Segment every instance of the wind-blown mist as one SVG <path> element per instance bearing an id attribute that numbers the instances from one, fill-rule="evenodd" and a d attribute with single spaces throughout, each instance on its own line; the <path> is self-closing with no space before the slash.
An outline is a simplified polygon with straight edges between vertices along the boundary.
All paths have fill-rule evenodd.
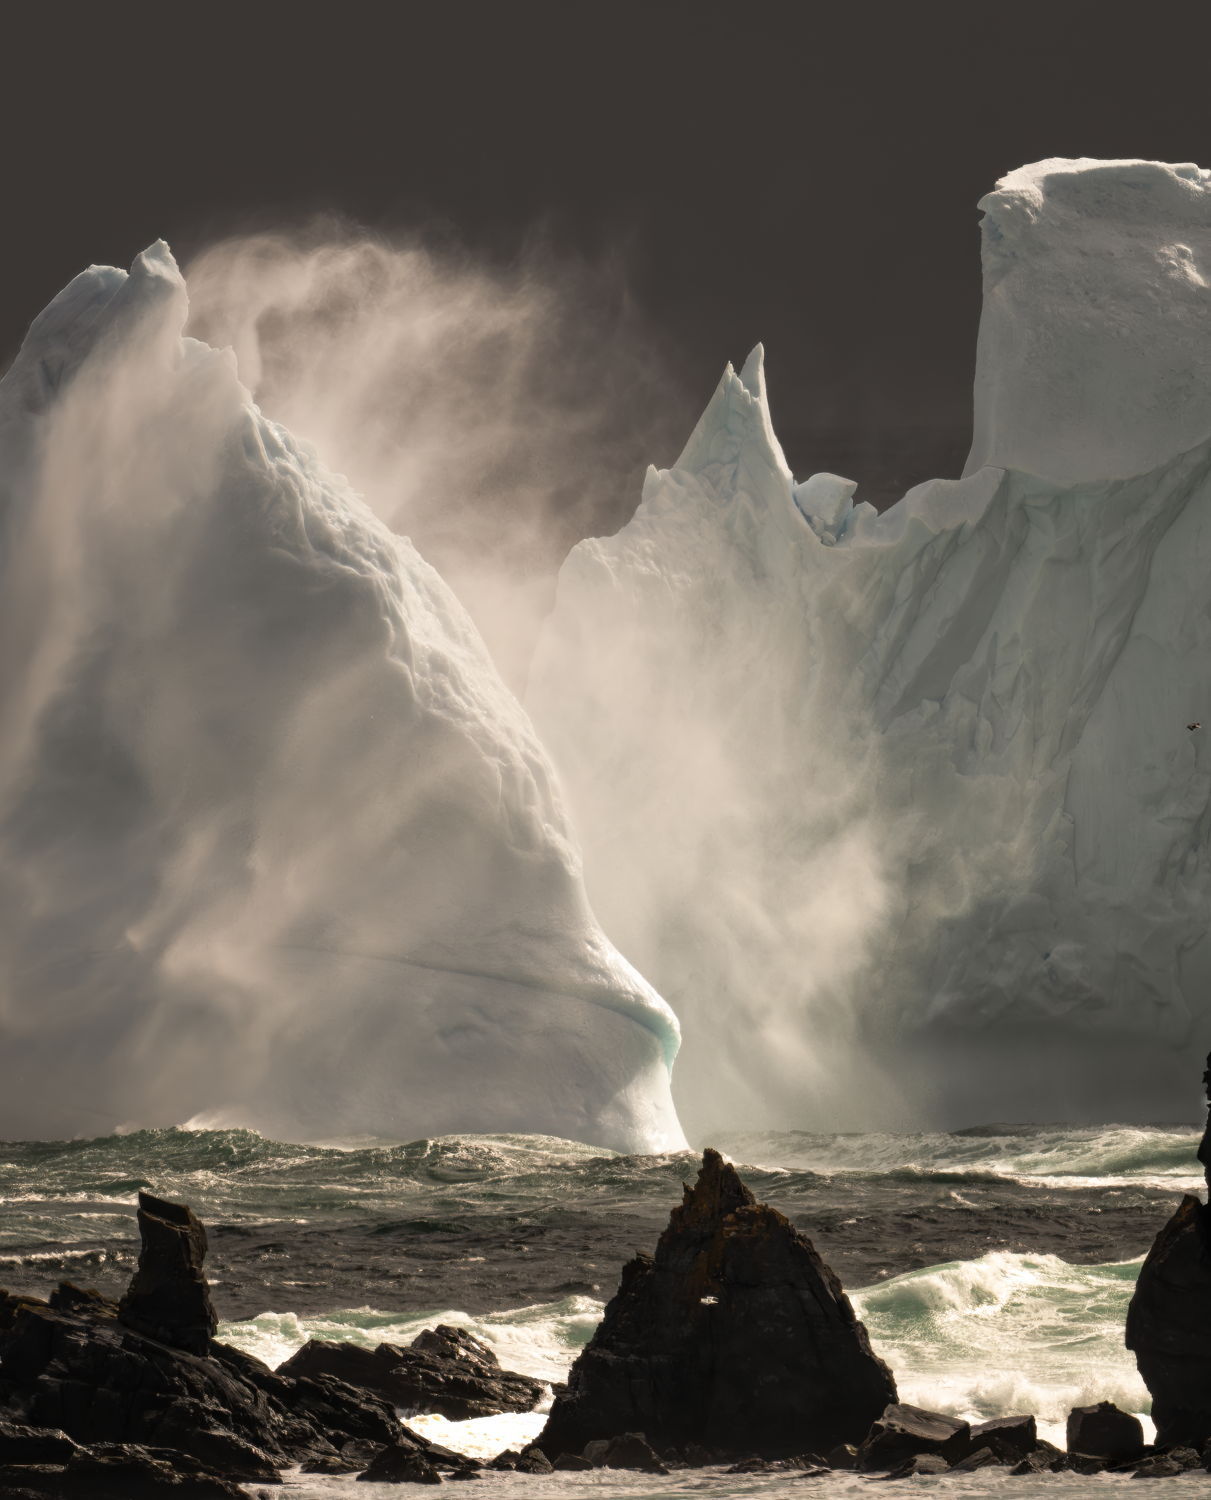
<path id="1" fill-rule="evenodd" d="M 667 1091 L 677 1026 L 666 1006 L 604 938 L 585 902 L 576 847 L 545 755 L 463 609 L 436 573 L 305 446 L 250 405 L 231 356 L 182 337 L 186 290 L 166 247 L 156 246 L 125 272 L 96 267 L 76 278 L 37 321 L 0 390 L 0 938 L 0 1135 L 42 1136 L 179 1122 L 200 1113 L 294 1139 L 366 1131 L 407 1137 L 445 1130 L 533 1130 L 648 1150 L 682 1141 Z"/>
<path id="2" fill-rule="evenodd" d="M 555 559 L 583 528 L 625 515 L 620 489 L 636 442 L 660 451 L 680 405 L 608 273 L 510 274 L 354 237 L 255 237 L 214 247 L 192 268 L 192 330 L 235 351 L 184 338 L 186 289 L 166 249 L 79 276 L 38 320 L 0 392 L 0 1134 L 41 1136 L 206 1117 L 287 1137 L 534 1130 L 638 1150 L 681 1142 L 668 1079 L 679 1027 L 686 1039 L 672 1084 L 686 1127 L 882 1128 L 1006 1118 L 1154 1118 L 1187 1114 L 1211 1027 L 1211 782 L 1200 721 L 1211 723 L 1211 444 L 1194 445 L 1211 365 L 1211 176 L 1192 167 L 1058 162 L 1022 170 L 985 201 L 985 290 L 972 473 L 919 486 L 881 517 L 829 473 L 795 484 L 773 433 L 760 352 L 725 378 L 676 465 L 647 475 L 641 507 L 617 535 L 573 548 L 530 668 L 530 650 Z M 533 726 L 488 651 L 531 708 Z"/>
<path id="3" fill-rule="evenodd" d="M 585 849 L 589 895 L 606 928 L 677 1009 L 686 1037 L 673 1088 L 692 1137 L 734 1118 L 828 1129 L 1031 1118 L 1169 1118 L 1195 1108 L 1200 1061 L 1211 1039 L 1211 790 L 1200 720 L 1211 724 L 1211 445 L 1154 462 L 1155 412 L 1209 434 L 1211 173 L 1152 165 L 1055 162 L 1016 173 L 985 201 L 986 320 L 982 326 L 976 432 L 1005 465 L 1056 454 L 1054 478 L 978 465 L 964 481 L 922 484 L 882 516 L 852 501 L 853 485 L 826 474 L 795 485 L 773 434 L 759 353 L 724 381 L 676 466 L 649 474 L 640 511 L 616 537 L 578 545 L 561 572 L 556 609 L 540 643 L 527 701 L 566 784 Z M 1039 389 L 1054 389 L 1055 432 L 1040 431 Z M 1097 373 L 1089 389 L 1072 381 L 1086 365 Z"/>
<path id="4" fill-rule="evenodd" d="M 349 228 L 321 222 L 302 232 L 245 236 L 213 245 L 188 267 L 191 333 L 217 347 L 233 347 L 241 378 L 266 413 L 315 446 L 394 531 L 407 534 L 469 609 L 507 680 L 522 685 L 539 624 L 551 605 L 554 576 L 569 548 L 583 536 L 616 529 L 634 509 L 636 479 L 654 454 L 674 452 L 692 410 L 671 379 L 659 349 L 629 299 L 623 264 L 609 257 L 594 263 L 554 257 L 536 246 L 518 263 L 503 269 L 418 240 L 391 245 Z"/>

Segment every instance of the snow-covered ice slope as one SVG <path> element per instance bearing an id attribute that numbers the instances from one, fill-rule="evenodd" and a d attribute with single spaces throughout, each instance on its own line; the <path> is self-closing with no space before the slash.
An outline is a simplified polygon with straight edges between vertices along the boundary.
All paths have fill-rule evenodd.
<path id="1" fill-rule="evenodd" d="M 667 1007 L 603 936 L 584 899 L 579 858 L 544 751 L 452 593 L 407 542 L 381 525 L 339 477 L 250 403 L 228 355 L 181 337 L 187 293 L 166 246 L 158 245 L 125 272 L 96 266 L 75 279 L 36 321 L 0 393 L 0 1136 L 49 1136 L 209 1117 L 299 1139 L 367 1132 L 406 1137 L 452 1130 L 544 1132 L 638 1150 L 682 1141 L 667 1087 L 677 1025 Z"/>
<path id="2" fill-rule="evenodd" d="M 606 928 L 675 1005 L 686 1035 L 673 1089 L 690 1134 L 747 1113 L 754 1123 L 834 1128 L 1033 1117 L 1169 1118 L 1190 1113 L 1211 1034 L 1211 818 L 1211 446 L 1211 293 L 1201 276 L 1195 228 L 1207 174 L 1152 164 L 1050 163 L 1013 174 L 985 204 L 988 305 L 981 334 L 975 449 L 1014 464 L 920 485 L 880 517 L 833 474 L 794 484 L 772 431 L 759 350 L 738 376 L 730 368 L 678 463 L 649 473 L 636 517 L 615 537 L 584 542 L 568 558 L 532 677 L 530 709 L 566 783 L 584 848 L 590 897 Z"/>

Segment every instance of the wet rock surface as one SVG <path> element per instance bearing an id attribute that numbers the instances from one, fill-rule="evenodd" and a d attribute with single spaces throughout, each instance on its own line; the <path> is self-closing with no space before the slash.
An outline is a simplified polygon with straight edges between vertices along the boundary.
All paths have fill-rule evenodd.
<path id="1" fill-rule="evenodd" d="M 731 1456 L 783 1457 L 860 1441 L 896 1394 L 892 1373 L 876 1356 L 835 1275 L 804 1236 L 778 1211 L 760 1204 L 718 1152 L 707 1150 L 695 1187 L 687 1188 L 652 1256 L 639 1255 L 624 1268 L 621 1284 L 591 1341 L 572 1367 L 567 1392 L 557 1398 L 538 1445 L 550 1456 L 581 1452 L 594 1440 L 641 1432 L 657 1450 L 696 1443 Z"/>
<path id="2" fill-rule="evenodd" d="M 943 1456 L 948 1446 L 961 1457 L 969 1450 L 970 1425 L 966 1422 L 908 1404 L 889 1404 L 875 1422 L 858 1449 L 857 1467 L 868 1470 L 894 1469 L 916 1456 L 929 1454 L 942 1457 L 946 1468 L 950 1461 Z"/>
<path id="3" fill-rule="evenodd" d="M 205 1229 L 191 1209 L 139 1191 L 137 1220 L 142 1241 L 138 1266 L 129 1287 L 118 1306 L 117 1318 L 131 1329 L 176 1348 L 204 1356 L 217 1329 L 217 1320 L 202 1267 L 208 1246 Z M 75 1310 L 89 1311 L 78 1304 Z"/>
<path id="4" fill-rule="evenodd" d="M 1186 1195 L 1156 1238 L 1143 1264 L 1128 1312 L 1125 1343 L 1134 1353 L 1139 1372 L 1150 1392 L 1159 1445 L 1191 1444 L 1200 1449 L 1211 1437 L 1211 1219 L 1207 1206 L 1193 1195 Z M 1211 1117 L 1197 1152 L 1211 1189 Z M 1203 1080 L 1211 1105 L 1211 1056 Z"/>
<path id="5" fill-rule="evenodd" d="M 492 1348 L 464 1330 L 442 1324 L 421 1333 L 408 1348 L 384 1343 L 372 1351 L 353 1344 L 311 1340 L 279 1368 L 278 1373 L 290 1377 L 311 1377 L 328 1374 L 376 1394 L 407 1412 L 440 1414 L 452 1420 L 463 1420 L 506 1412 L 531 1412 L 545 1392 L 542 1382 L 501 1368 Z"/>
<path id="6" fill-rule="evenodd" d="M 1145 1447 L 1142 1426 L 1138 1419 L 1107 1401 L 1072 1409 L 1067 1420 L 1066 1437 L 1068 1454 L 1103 1460 L 1111 1464 L 1120 1464 L 1142 1455 Z"/>
<path id="7" fill-rule="evenodd" d="M 276 1483 L 283 1467 L 299 1463 L 315 1472 L 345 1472 L 372 1462 L 382 1450 L 405 1451 L 428 1464 L 462 1470 L 468 1462 L 411 1432 L 397 1420 L 390 1402 L 326 1373 L 296 1377 L 277 1374 L 259 1361 L 208 1337 L 214 1320 L 202 1265 L 206 1233 L 189 1209 L 141 1194 L 140 1221 L 144 1239 L 139 1270 L 121 1304 L 70 1284 L 60 1285 L 47 1301 L 0 1292 L 0 1491 L 137 1500 L 141 1495 L 168 1494 L 206 1499 L 241 1495 L 240 1483 Z"/>

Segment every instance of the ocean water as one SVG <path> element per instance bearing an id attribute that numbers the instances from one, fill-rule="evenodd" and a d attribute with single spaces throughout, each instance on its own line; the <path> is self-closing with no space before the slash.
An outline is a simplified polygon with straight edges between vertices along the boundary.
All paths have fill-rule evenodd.
<path id="1" fill-rule="evenodd" d="M 507 1136 L 288 1145 L 242 1131 L 180 1128 L 66 1142 L 25 1142 L 0 1145 L 0 1285 L 37 1294 L 64 1277 L 117 1293 L 130 1275 L 137 1247 L 135 1195 L 142 1187 L 192 1205 L 208 1225 L 213 1293 L 223 1324 L 219 1336 L 276 1365 L 309 1338 L 404 1342 L 437 1320 L 464 1325 L 493 1345 L 504 1365 L 550 1381 L 561 1379 L 594 1328 L 626 1258 L 653 1243 L 699 1160 L 692 1152 L 639 1158 L 545 1137 Z M 903 1400 L 973 1419 L 1033 1410 L 1045 1435 L 1060 1442 L 1070 1406 L 1107 1398 L 1147 1420 L 1147 1395 L 1121 1339 L 1126 1310 L 1142 1256 L 1183 1192 L 1199 1189 L 1198 1131 L 1178 1126 L 998 1126 L 920 1136 L 740 1134 L 716 1140 L 760 1198 L 788 1212 L 840 1274 L 876 1346 L 895 1371 Z M 852 1477 L 731 1476 L 705 1471 L 656 1479 L 632 1475 L 491 1476 L 480 1482 L 507 1490 L 633 1495 L 709 1490 L 740 1496 L 777 1488 L 852 1490 L 871 1481 Z M 422 1415 L 414 1424 L 447 1444 L 484 1457 L 530 1440 L 542 1428 L 542 1412 L 457 1423 Z M 1066 1476 L 1020 1479 L 998 1475 L 921 1481 L 976 1497 L 1008 1483 L 1014 1495 L 1124 1482 Z M 285 1491 L 302 1496 L 371 1496 L 378 1486 L 293 1475 Z M 1211 1489 L 1211 1479 L 1196 1476 L 1180 1482 Z"/>

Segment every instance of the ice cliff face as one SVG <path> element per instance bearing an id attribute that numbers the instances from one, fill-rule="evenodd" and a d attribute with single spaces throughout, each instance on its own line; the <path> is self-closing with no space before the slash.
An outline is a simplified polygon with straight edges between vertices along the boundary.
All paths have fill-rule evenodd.
<path id="1" fill-rule="evenodd" d="M 981 203 L 984 303 L 977 352 L 974 437 L 967 473 L 987 464 L 1019 469 L 1065 482 L 1143 473 L 1202 442 L 1211 432 L 1208 410 L 1211 368 L 1211 173 L 1191 164 L 1052 159 L 1011 172 Z"/>
<path id="2" fill-rule="evenodd" d="M 962 481 L 922 484 L 882 516 L 853 501 L 854 485 L 828 474 L 795 485 L 773 433 L 758 350 L 739 376 L 730 369 L 676 466 L 649 474 L 637 515 L 616 537 L 582 543 L 568 558 L 532 677 L 530 708 L 566 782 L 584 844 L 590 896 L 607 929 L 671 1000 L 686 1030 L 676 1098 L 691 1135 L 742 1112 L 756 1124 L 834 1128 L 1033 1117 L 1168 1118 L 1211 1032 L 1208 732 L 1185 727 L 1211 713 L 1211 292 L 1198 269 L 1211 245 L 1208 173 L 1144 163 L 1049 162 L 1011 175 L 984 204 L 987 304 L 981 329 L 973 469 Z"/>
<path id="3" fill-rule="evenodd" d="M 165 246 L 140 255 L 130 272 L 92 267 L 42 313 L 0 389 L 0 1089 L 0 1135 L 48 1136 L 179 1122 L 199 1113 L 295 1138 L 366 1132 L 406 1137 L 449 1130 L 537 1130 L 638 1150 L 681 1143 L 667 1088 L 677 1026 L 667 1007 L 603 936 L 585 902 L 578 855 L 546 757 L 460 606 L 436 574 L 306 448 L 252 407 L 227 356 L 182 337 L 186 289 Z"/>

